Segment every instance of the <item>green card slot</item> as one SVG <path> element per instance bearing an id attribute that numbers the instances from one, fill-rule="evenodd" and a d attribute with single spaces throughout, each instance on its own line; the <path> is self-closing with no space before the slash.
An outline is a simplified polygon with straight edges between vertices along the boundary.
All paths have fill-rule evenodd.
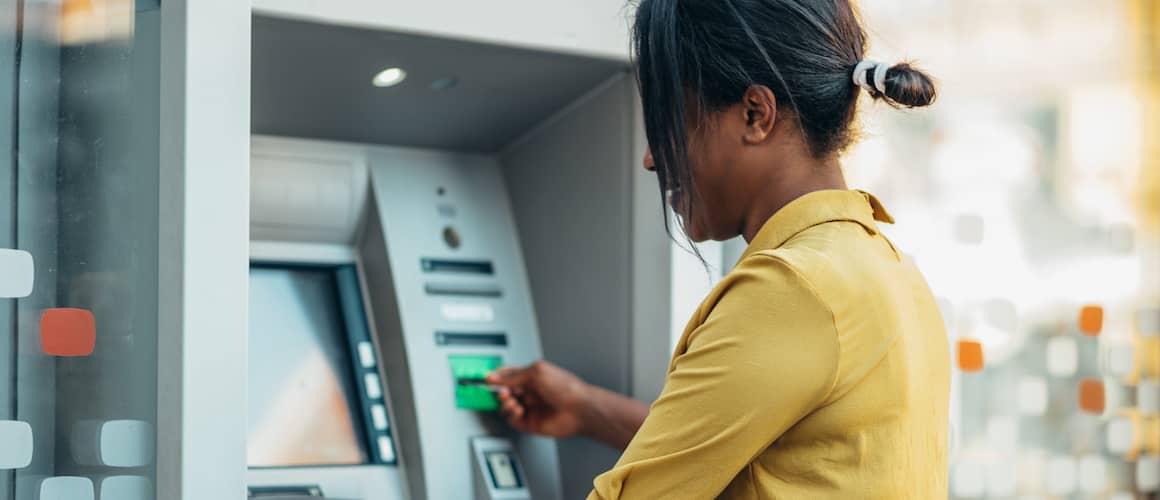
<path id="1" fill-rule="evenodd" d="M 498 356 L 458 355 L 453 355 L 448 357 L 455 382 L 455 398 L 457 408 L 475 411 L 496 411 L 499 407 L 499 402 L 489 386 L 483 383 L 484 378 L 502 365 L 502 359 Z"/>

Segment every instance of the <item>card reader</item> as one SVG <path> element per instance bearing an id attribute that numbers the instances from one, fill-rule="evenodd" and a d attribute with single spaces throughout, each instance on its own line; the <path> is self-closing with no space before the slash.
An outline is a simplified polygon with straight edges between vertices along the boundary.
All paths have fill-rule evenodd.
<path id="1" fill-rule="evenodd" d="M 499 356 L 461 355 L 450 355 L 449 360 L 453 377 L 455 383 L 454 394 L 457 408 L 475 411 L 495 411 L 499 409 L 499 403 L 492 389 L 485 382 L 486 376 L 501 366 L 502 360 Z"/>

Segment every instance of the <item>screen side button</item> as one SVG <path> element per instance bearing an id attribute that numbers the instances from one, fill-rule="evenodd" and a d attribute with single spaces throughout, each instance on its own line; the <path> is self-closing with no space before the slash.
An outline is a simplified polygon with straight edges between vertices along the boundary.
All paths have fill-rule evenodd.
<path id="1" fill-rule="evenodd" d="M 376 404 L 371 407 L 371 412 L 373 424 L 375 430 L 386 430 L 388 427 L 388 421 L 385 406 L 381 404 Z"/>
<path id="2" fill-rule="evenodd" d="M 367 341 L 363 341 L 358 344 L 358 354 L 360 363 L 363 368 L 370 368 L 375 366 L 375 361 L 373 345 Z"/>
<path id="3" fill-rule="evenodd" d="M 368 374 L 364 376 L 366 394 L 370 399 L 375 400 L 379 399 L 383 396 L 381 384 L 377 374 Z"/>
<path id="4" fill-rule="evenodd" d="M 383 462 L 394 462 L 396 459 L 392 439 L 388 436 L 379 436 L 377 441 L 380 457 Z"/>

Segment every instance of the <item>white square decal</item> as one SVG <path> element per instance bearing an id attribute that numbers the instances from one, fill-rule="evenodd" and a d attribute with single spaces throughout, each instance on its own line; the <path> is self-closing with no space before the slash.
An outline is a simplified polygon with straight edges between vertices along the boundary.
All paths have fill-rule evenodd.
<path id="1" fill-rule="evenodd" d="M 126 475 L 105 477 L 99 481 L 99 499 L 104 500 L 152 500 L 152 485 L 150 480 L 144 476 Z"/>
<path id="2" fill-rule="evenodd" d="M 21 421 L 8 421 L 0 420 L 0 442 L 4 445 L 0 447 L 0 470 L 11 469 L 18 469 L 26 467 L 30 464 L 33 456 L 33 433 L 29 424 Z"/>
<path id="3" fill-rule="evenodd" d="M 0 249 L 0 298 L 23 298 L 31 295 L 34 285 L 34 261 L 32 255 L 26 251 L 9 249 Z"/>
<path id="4" fill-rule="evenodd" d="M 39 500 L 94 500 L 94 488 L 91 480 L 84 477 L 75 477 L 64 476 L 45 479 L 40 485 Z"/>

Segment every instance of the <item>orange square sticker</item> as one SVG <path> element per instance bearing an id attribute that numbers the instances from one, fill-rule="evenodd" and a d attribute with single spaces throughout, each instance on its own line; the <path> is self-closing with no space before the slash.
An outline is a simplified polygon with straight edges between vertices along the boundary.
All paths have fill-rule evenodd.
<path id="1" fill-rule="evenodd" d="M 960 370 L 964 372 L 978 372 L 983 370 L 984 366 L 984 361 L 983 346 L 979 342 L 971 340 L 959 340 L 957 346 L 957 359 Z"/>
<path id="2" fill-rule="evenodd" d="M 1086 413 L 1098 415 L 1104 413 L 1106 401 L 1104 384 L 1100 380 L 1094 379 L 1086 379 L 1080 382 L 1079 389 L 1079 406 Z"/>
<path id="3" fill-rule="evenodd" d="M 41 346 L 44 353 L 54 356 L 73 357 L 89 356 L 93 351 L 95 346 L 95 320 L 93 315 L 89 310 L 68 308 L 47 309 L 43 314 L 41 320 Z"/>
<path id="4" fill-rule="evenodd" d="M 1087 336 L 1098 336 L 1102 331 L 1104 319 L 1104 310 L 1101 306 L 1093 305 L 1089 305 L 1082 308 L 1079 317 L 1079 328 L 1082 333 Z"/>

